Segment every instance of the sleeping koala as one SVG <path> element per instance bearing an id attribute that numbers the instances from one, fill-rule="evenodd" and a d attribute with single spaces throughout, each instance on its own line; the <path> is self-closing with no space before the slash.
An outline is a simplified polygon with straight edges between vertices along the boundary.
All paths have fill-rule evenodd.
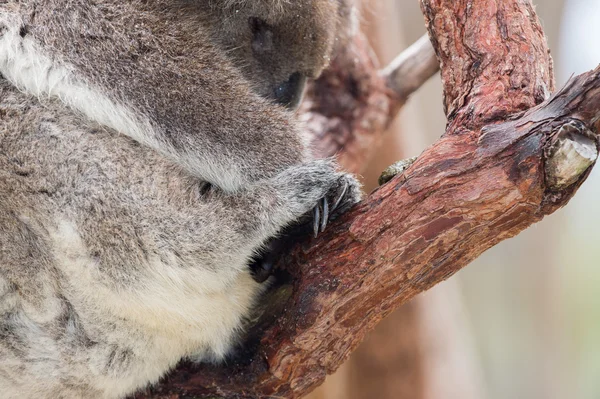
<path id="1" fill-rule="evenodd" d="M 254 280 L 249 267 L 264 246 L 292 223 L 312 223 L 321 231 L 330 216 L 344 211 L 360 199 L 359 185 L 352 176 L 338 171 L 333 160 L 311 160 L 299 126 L 291 111 L 300 101 L 304 80 L 319 75 L 347 24 L 348 5 L 333 0 L 94 0 L 10 0 L 0 3 L 0 393 L 3 398 L 120 398 L 155 381 L 184 357 L 197 356 L 208 361 L 222 359 L 231 348 L 265 285 Z"/>

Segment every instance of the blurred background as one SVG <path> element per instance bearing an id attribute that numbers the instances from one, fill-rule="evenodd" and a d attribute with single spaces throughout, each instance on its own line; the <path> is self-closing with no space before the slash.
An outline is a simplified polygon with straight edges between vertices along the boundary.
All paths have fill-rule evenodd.
<path id="1" fill-rule="evenodd" d="M 528 229 L 520 235 L 493 248 L 449 280 L 416 298 L 382 322 L 345 364 L 311 395 L 309 399 L 572 399 L 600 399 L 600 248 L 600 207 L 593 206 L 600 203 L 600 168 L 596 167 L 591 176 L 568 206 Z M 591 69 L 600 63 L 600 0 L 534 0 L 554 57 L 557 87 L 561 87 L 571 75 Z M 430 81 L 413 96 L 391 129 L 376 159 L 364 176 L 366 188 L 373 188 L 379 172 L 396 160 L 417 155 L 444 132 L 445 120 L 442 110 L 441 85 L 439 76 Z M 417 0 L 363 0 L 362 24 L 383 66 L 426 31 Z"/>

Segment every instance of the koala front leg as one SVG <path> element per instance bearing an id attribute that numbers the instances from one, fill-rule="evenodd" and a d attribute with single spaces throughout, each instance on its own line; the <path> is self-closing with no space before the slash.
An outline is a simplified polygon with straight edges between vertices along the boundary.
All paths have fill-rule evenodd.
<path id="1" fill-rule="evenodd" d="M 328 220 L 344 212 L 361 199 L 360 185 L 352 175 L 338 171 L 334 162 L 330 160 L 315 160 L 307 163 L 291 167 L 276 176 L 272 180 L 279 189 L 280 194 L 285 198 L 289 205 L 294 207 L 294 215 L 303 215 L 307 213 L 306 205 L 310 205 L 308 211 L 312 211 L 313 217 L 313 232 L 315 236 L 324 230 Z M 298 220 L 297 216 L 290 221 Z"/>
<path id="2" fill-rule="evenodd" d="M 285 227 L 300 220 L 308 221 L 312 217 L 312 232 L 318 232 L 325 228 L 328 220 L 346 211 L 361 199 L 360 183 L 351 175 L 337 170 L 335 162 L 331 160 L 314 160 L 302 164 L 291 166 L 273 177 L 257 183 L 245 192 L 234 195 L 225 195 L 226 209 L 238 210 L 245 207 L 247 218 L 240 220 L 239 230 L 249 232 L 250 236 L 259 238 L 261 242 L 257 245 L 264 244 L 266 240 L 281 233 Z"/>

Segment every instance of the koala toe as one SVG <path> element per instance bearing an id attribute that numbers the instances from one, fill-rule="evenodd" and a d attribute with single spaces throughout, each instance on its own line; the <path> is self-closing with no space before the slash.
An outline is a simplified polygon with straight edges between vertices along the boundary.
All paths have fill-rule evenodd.
<path id="1" fill-rule="evenodd" d="M 332 203 L 330 213 L 329 219 L 333 220 L 350 209 L 354 205 L 362 199 L 361 185 L 360 184 L 353 175 L 346 173 L 340 173 L 337 183 L 332 189 L 328 195 Z"/>
<path id="2" fill-rule="evenodd" d="M 341 173 L 338 180 L 325 197 L 323 197 L 313 209 L 313 236 L 316 238 L 319 232 L 323 232 L 330 220 L 333 220 L 350 209 L 355 204 L 359 202 L 361 198 L 360 184 L 351 174 Z"/>

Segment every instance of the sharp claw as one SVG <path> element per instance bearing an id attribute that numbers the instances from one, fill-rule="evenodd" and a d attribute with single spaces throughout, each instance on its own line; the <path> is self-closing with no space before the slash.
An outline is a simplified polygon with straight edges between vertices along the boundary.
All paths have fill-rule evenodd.
<path id="1" fill-rule="evenodd" d="M 344 186 L 340 195 L 338 196 L 333 205 L 331 208 L 331 212 L 333 213 L 337 208 L 341 202 L 345 195 L 348 189 L 349 185 L 347 181 L 344 181 Z"/>
<path id="2" fill-rule="evenodd" d="M 327 225 L 329 217 L 329 206 L 328 202 L 326 198 L 323 198 L 322 201 L 323 209 L 322 211 L 321 226 L 320 230 L 322 233 L 325 229 Z"/>
<path id="3" fill-rule="evenodd" d="M 319 231 L 320 219 L 320 213 L 319 206 L 315 206 L 313 209 L 313 235 L 315 239 L 318 235 Z"/>

